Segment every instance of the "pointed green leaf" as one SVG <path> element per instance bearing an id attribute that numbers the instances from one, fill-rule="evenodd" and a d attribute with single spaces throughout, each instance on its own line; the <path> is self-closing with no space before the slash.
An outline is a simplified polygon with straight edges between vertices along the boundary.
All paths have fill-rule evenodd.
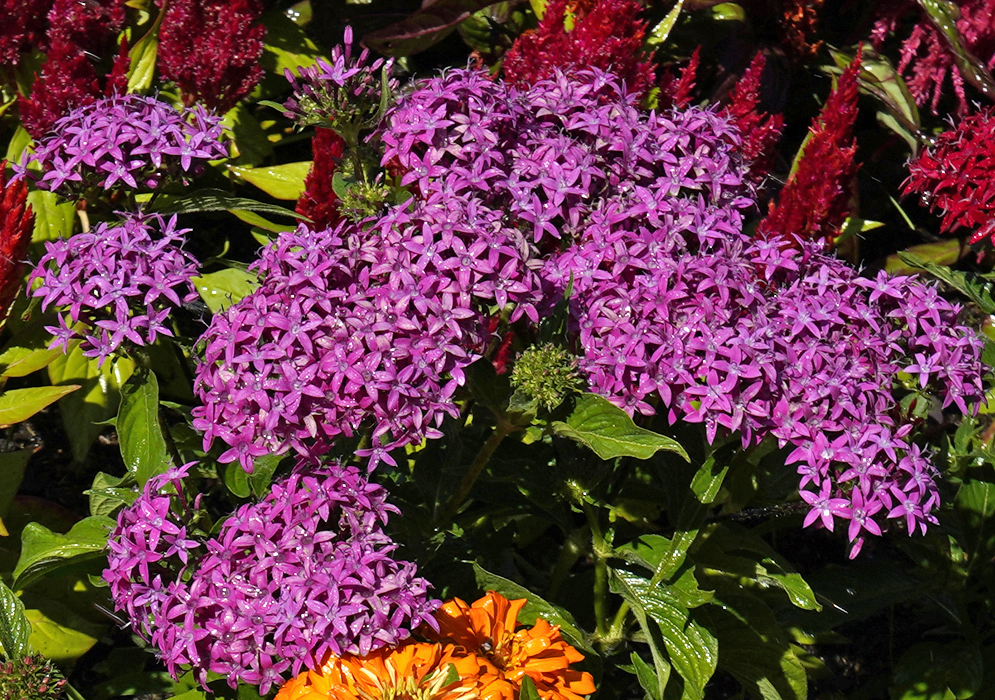
<path id="1" fill-rule="evenodd" d="M 677 1 L 661 22 L 657 24 L 646 38 L 646 43 L 651 46 L 657 46 L 665 43 L 675 25 L 684 5 L 684 0 L 677 0 Z"/>
<path id="2" fill-rule="evenodd" d="M 613 591 L 623 596 L 638 616 L 642 615 L 641 626 L 647 625 L 646 616 L 657 626 L 671 664 L 685 681 L 685 697 L 697 700 L 703 698 L 705 685 L 715 672 L 718 659 L 718 643 L 708 630 L 690 618 L 690 612 L 665 585 L 652 585 L 648 579 L 627 570 L 611 568 L 610 584 Z"/>
<path id="3" fill-rule="evenodd" d="M 281 233 L 292 230 L 296 227 L 292 224 L 280 224 L 272 221 L 254 212 L 236 209 L 227 210 L 242 221 L 253 226 L 261 228 L 272 233 Z"/>
<path id="4" fill-rule="evenodd" d="M 53 337 L 43 326 L 52 324 L 52 318 L 48 315 L 31 322 L 20 328 L 18 332 L 0 352 L 0 377 L 23 377 L 47 366 L 65 352 L 62 348 L 48 349 Z"/>
<path id="5" fill-rule="evenodd" d="M 153 476 L 169 469 L 170 460 L 159 420 L 159 396 L 157 379 L 153 372 L 136 373 L 122 389 L 121 403 L 116 423 L 121 452 L 126 468 L 133 474 L 139 486 L 143 486 Z"/>
<path id="6" fill-rule="evenodd" d="M 251 293 L 256 287 L 256 276 L 248 271 L 232 268 L 222 270 L 193 278 L 192 280 L 203 301 L 213 313 L 217 313 Z"/>
<path id="7" fill-rule="evenodd" d="M 22 482 L 26 466 L 34 452 L 34 448 L 28 447 L 14 452 L 0 452 L 0 518 L 6 517 L 12 502 Z"/>
<path id="8" fill-rule="evenodd" d="M 244 211 L 259 212 L 272 215 L 287 216 L 297 219 L 304 218 L 287 208 L 277 205 L 260 202 L 256 200 L 234 196 L 222 190 L 206 188 L 191 193 L 182 197 L 172 198 L 161 205 L 151 209 L 160 214 L 210 212 L 215 211 Z"/>
<path id="9" fill-rule="evenodd" d="M 128 53 L 130 60 L 127 79 L 127 93 L 139 93 L 147 91 L 151 86 L 154 79 L 158 46 L 158 35 L 168 4 L 163 3 L 160 11 L 153 24 L 145 35 L 134 44 Z"/>
<path id="10" fill-rule="evenodd" d="M 56 358 L 47 368 L 52 385 L 81 384 L 81 390 L 71 394 L 59 403 L 64 426 L 71 445 L 74 462 L 83 462 L 94 440 L 105 429 L 100 423 L 113 417 L 117 410 L 121 387 L 132 374 L 134 363 L 131 359 L 123 357 L 105 361 L 101 367 L 96 359 L 85 357 L 78 343 L 69 353 Z"/>
<path id="11" fill-rule="evenodd" d="M 29 639 L 31 631 L 31 626 L 25 614 L 25 609 L 21 601 L 6 584 L 0 581 L 0 644 L 6 657 L 13 658 L 25 655 L 30 652 Z"/>
<path id="12" fill-rule="evenodd" d="M 630 654 L 630 659 L 635 670 L 637 678 L 641 686 L 649 696 L 651 700 L 662 700 L 661 685 L 660 680 L 657 675 L 655 669 L 645 662 L 635 651 Z"/>
<path id="13" fill-rule="evenodd" d="M 28 609 L 25 614 L 31 625 L 30 645 L 34 651 L 59 664 L 68 665 L 75 661 L 92 648 L 105 631 L 105 627 L 91 623 L 70 611 L 57 602 L 48 604 L 46 610 L 53 609 L 58 611 L 58 620 L 54 619 L 38 609 Z"/>
<path id="14" fill-rule="evenodd" d="M 32 142 L 30 135 L 22 125 L 18 125 L 8 145 L 4 159 L 9 163 L 20 162 L 24 152 Z M 29 199 L 32 193 L 29 193 Z"/>
<path id="15" fill-rule="evenodd" d="M 36 243 L 68 237 L 72 234 L 75 216 L 75 206 L 70 202 L 63 202 L 55 193 L 44 190 L 33 190 L 27 194 L 27 200 L 35 215 L 35 219 L 31 242 Z"/>
<path id="16" fill-rule="evenodd" d="M 586 641 L 584 633 L 577 627 L 572 615 L 567 611 L 544 600 L 524 587 L 496 574 L 487 571 L 475 562 L 471 562 L 477 584 L 483 590 L 493 590 L 510 599 L 524 599 L 528 601 L 519 615 L 519 621 L 525 624 L 532 624 L 539 616 L 551 624 L 559 626 L 561 632 L 570 644 L 590 654 L 596 653 Z"/>
<path id="17" fill-rule="evenodd" d="M 122 487 L 126 483 L 134 483 L 129 475 L 122 477 L 116 477 L 99 471 L 94 478 L 90 489 L 83 493 L 89 497 L 90 514 L 96 516 L 109 516 L 122 505 L 126 506 L 131 504 L 140 495 L 134 489 Z"/>
<path id="18" fill-rule="evenodd" d="M 530 676 L 524 675 L 521 680 L 518 700 L 541 700 L 535 685 Z"/>
<path id="19" fill-rule="evenodd" d="M 311 161 L 304 161 L 259 168 L 253 168 L 230 166 L 230 170 L 247 182 L 254 185 L 274 198 L 284 200 L 298 200 L 305 188 L 305 180 L 312 165 Z"/>
<path id="20" fill-rule="evenodd" d="M 590 393 L 584 393 L 577 401 L 574 411 L 565 422 L 555 420 L 551 426 L 556 434 L 576 441 L 590 448 L 602 459 L 612 459 L 618 457 L 634 457 L 640 459 L 648 459 L 660 450 L 675 452 L 686 460 L 689 459 L 684 449 L 674 439 L 637 426 L 626 413 L 603 397 Z"/>
<path id="21" fill-rule="evenodd" d="M 962 640 L 945 644 L 937 642 L 923 642 L 914 645 L 906 651 L 896 665 L 889 693 L 891 700 L 964 700 L 973 696 L 981 689 L 984 672 L 983 658 L 977 643 Z"/>
<path id="22" fill-rule="evenodd" d="M 78 522 L 65 534 L 56 533 L 35 522 L 27 524 L 22 533 L 22 547 L 20 556 L 13 572 L 13 588 L 18 589 L 26 587 L 49 571 L 67 564 L 102 556 L 110 531 L 116 524 L 114 520 L 103 516 L 91 516 Z"/>
<path id="23" fill-rule="evenodd" d="M 8 390 L 0 394 L 0 429 L 26 420 L 44 408 L 66 395 L 79 389 L 80 385 L 66 385 L 64 386 L 50 386 Z"/>

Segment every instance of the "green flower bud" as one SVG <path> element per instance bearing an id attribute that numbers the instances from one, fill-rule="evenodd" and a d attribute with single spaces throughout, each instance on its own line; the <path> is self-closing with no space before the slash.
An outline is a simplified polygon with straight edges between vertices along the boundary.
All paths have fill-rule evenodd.
<path id="1" fill-rule="evenodd" d="M 581 382 L 576 370 L 576 359 L 569 351 L 551 344 L 543 344 L 528 348 L 518 357 L 512 370 L 511 383 L 516 392 L 523 394 L 536 401 L 539 406 L 549 410 L 559 405 L 567 395 L 580 389 Z"/>

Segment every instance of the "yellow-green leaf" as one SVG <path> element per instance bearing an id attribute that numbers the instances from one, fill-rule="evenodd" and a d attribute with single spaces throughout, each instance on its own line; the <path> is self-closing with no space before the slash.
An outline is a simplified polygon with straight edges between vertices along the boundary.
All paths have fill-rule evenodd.
<path id="1" fill-rule="evenodd" d="M 201 297 L 210 310 L 215 313 L 226 308 L 252 292 L 255 288 L 256 276 L 248 272 L 234 268 L 230 268 L 193 278 L 193 282 Z"/>
<path id="2" fill-rule="evenodd" d="M 79 658 L 93 647 L 104 632 L 104 628 L 89 622 L 70 612 L 57 604 L 60 609 L 60 618 L 68 624 L 63 624 L 49 617 L 39 609 L 26 610 L 25 614 L 31 625 L 32 631 L 28 641 L 34 651 L 59 664 L 70 664 Z"/>
<path id="3" fill-rule="evenodd" d="M 34 387 L 29 388 L 9 390 L 0 395 L 0 428 L 9 426 L 26 420 L 47 406 L 64 396 L 80 388 L 79 384 L 78 385 Z"/>
<path id="4" fill-rule="evenodd" d="M 60 202 L 55 193 L 43 190 L 35 190 L 28 193 L 27 200 L 35 214 L 35 222 L 32 234 L 32 242 L 37 243 L 70 236 L 73 230 L 75 210 L 73 203 Z"/>
<path id="5" fill-rule="evenodd" d="M 160 11 L 150 30 L 129 50 L 129 66 L 127 88 L 127 93 L 144 92 L 150 88 L 154 78 L 158 46 L 158 33 L 167 8 L 167 3 L 163 3 Z"/>
<path id="6" fill-rule="evenodd" d="M 304 191 L 304 183 L 311 166 L 311 161 L 302 161 L 261 168 L 250 168 L 231 166 L 230 170 L 247 182 L 254 185 L 274 198 L 284 200 L 297 200 Z"/>

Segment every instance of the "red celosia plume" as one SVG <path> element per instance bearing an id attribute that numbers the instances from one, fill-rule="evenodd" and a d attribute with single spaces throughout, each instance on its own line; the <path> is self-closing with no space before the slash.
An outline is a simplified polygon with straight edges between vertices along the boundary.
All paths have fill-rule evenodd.
<path id="1" fill-rule="evenodd" d="M 774 156 L 774 149 L 780 138 L 783 125 L 783 118 L 780 114 L 772 115 L 757 109 L 760 101 L 760 83 L 765 64 L 765 59 L 762 53 L 758 52 L 743 76 L 730 93 L 728 103 L 724 108 L 724 113 L 739 129 L 741 136 L 739 150 L 751 164 L 747 176 L 748 180 L 755 185 L 760 185 L 772 168 Z"/>
<path id="2" fill-rule="evenodd" d="M 3 20 L 0 24 L 0 64 L 15 65 L 19 62 L 21 54 L 34 46 L 39 46 L 43 40 L 47 14 L 52 5 L 52 0 L 0 0 L 0 16 Z"/>
<path id="3" fill-rule="evenodd" d="M 309 225 L 315 230 L 322 230 L 336 225 L 342 218 L 338 207 L 339 200 L 332 186 L 332 180 L 343 154 L 345 144 L 342 138 L 331 129 L 317 128 L 312 140 L 313 162 L 305 181 L 305 189 L 296 206 L 296 212 L 311 219 L 313 223 Z"/>
<path id="4" fill-rule="evenodd" d="M 505 79 L 514 84 L 525 86 L 552 75 L 554 69 L 595 68 L 612 71 L 624 80 L 630 91 L 642 95 L 654 84 L 654 65 L 642 48 L 646 24 L 639 17 L 642 7 L 636 0 L 550 0 L 538 28 L 520 36 L 504 57 L 503 68 Z M 566 24 L 568 13 L 573 19 L 573 27 L 568 32 Z"/>
<path id="5" fill-rule="evenodd" d="M 160 31 L 158 66 L 162 77 L 175 83 L 180 88 L 185 105 L 200 102 L 220 113 L 226 112 L 251 91 L 265 73 L 259 62 L 264 46 L 265 27 L 259 22 L 263 7 L 259 0 L 170 0 Z"/>
<path id="6" fill-rule="evenodd" d="M 757 231 L 758 236 L 776 237 L 791 245 L 803 240 L 822 241 L 828 250 L 847 216 L 854 177 L 859 166 L 855 161 L 856 143 L 852 133 L 857 111 L 857 76 L 860 66 L 859 54 L 845 71 L 844 70 L 814 124 L 795 171 L 789 178 L 780 193 L 777 203 L 771 203 L 767 217 L 760 222 Z"/>
<path id="7" fill-rule="evenodd" d="M 27 252 L 33 229 L 34 215 L 27 201 L 27 187 L 23 178 L 7 184 L 5 176 L 6 160 L 0 163 L 0 327 L 2 327 L 8 312 L 22 285 L 27 259 Z"/>
<path id="8" fill-rule="evenodd" d="M 909 165 L 910 174 L 904 185 L 904 194 L 918 193 L 931 210 L 942 212 L 941 231 L 951 231 L 963 227 L 975 230 L 969 242 L 973 244 L 995 236 L 995 106 L 987 108 L 960 121 L 955 128 L 939 135 L 931 147 L 923 150 Z"/>
<path id="9" fill-rule="evenodd" d="M 675 108 L 684 108 L 690 102 L 695 86 L 697 69 L 699 64 L 700 46 L 694 50 L 687 64 L 682 70 L 679 77 L 674 77 L 668 65 L 659 86 L 658 105 L 660 109 Z"/>

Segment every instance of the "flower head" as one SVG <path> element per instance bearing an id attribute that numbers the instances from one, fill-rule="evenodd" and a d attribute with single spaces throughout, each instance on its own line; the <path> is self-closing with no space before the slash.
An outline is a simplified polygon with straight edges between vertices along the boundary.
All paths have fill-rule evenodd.
<path id="1" fill-rule="evenodd" d="M 7 314 L 23 284 L 23 279 L 34 222 L 34 215 L 31 208 L 27 203 L 27 187 L 23 180 L 6 182 L 6 161 L 1 161 L 0 166 L 0 329 L 3 325 Z"/>
<path id="2" fill-rule="evenodd" d="M 208 670 L 225 675 L 233 688 L 240 681 L 259 686 L 262 693 L 304 668 L 318 669 L 326 656 L 349 654 L 364 655 L 407 638 L 412 628 L 432 621 L 431 613 L 436 604 L 427 597 L 428 582 L 416 576 L 415 565 L 391 558 L 395 546 L 381 529 L 393 507 L 386 503 L 385 489 L 370 483 L 353 467 L 299 468 L 277 483 L 262 501 L 242 506 L 224 522 L 215 537 L 194 539 L 181 483 L 188 467 L 151 479 L 138 499 L 121 513 L 109 544 L 109 566 L 104 573 L 117 608 L 126 611 L 137 632 L 154 645 L 173 676 L 189 665 L 204 684 Z"/>
<path id="3" fill-rule="evenodd" d="M 923 203 L 942 214 L 941 231 L 950 231 L 965 227 L 973 231 L 970 241 L 973 245 L 995 235 L 995 142 L 995 107 L 990 106 L 959 121 L 953 129 L 943 132 L 909 164 L 909 175 L 904 187 L 905 194 L 916 193 L 921 195 Z"/>
<path id="4" fill-rule="evenodd" d="M 57 192 L 69 199 L 75 199 L 91 188 L 105 190 L 126 187 L 133 191 L 151 191 L 168 181 L 197 173 L 206 161 L 227 157 L 227 148 L 220 140 L 222 129 L 219 118 L 198 107 L 179 112 L 167 103 L 155 98 L 131 94 L 104 98 L 78 108 L 56 121 L 51 134 L 43 139 L 27 160 L 41 165 L 40 187 Z"/>
<path id="5" fill-rule="evenodd" d="M 226 112 L 247 96 L 263 76 L 264 71 L 259 61 L 264 49 L 265 26 L 259 21 L 264 7 L 260 0 L 170 0 L 159 34 L 157 65 L 163 78 L 174 82 L 179 87 L 186 106 L 198 102 L 219 113 Z"/>
<path id="6" fill-rule="evenodd" d="M 31 294 L 42 299 L 42 308 L 56 307 L 61 311 L 60 326 L 47 328 L 55 337 L 52 346 L 68 348 L 70 341 L 82 338 L 84 355 L 103 360 L 126 342 L 139 346 L 151 345 L 160 336 L 173 336 L 172 331 L 165 322 L 171 310 L 197 298 L 197 293 L 191 280 L 197 273 L 198 262 L 181 248 L 187 229 L 176 229 L 176 215 L 167 220 L 158 215 L 128 217 L 118 225 L 101 222 L 90 232 L 46 242 L 46 250 L 31 278 L 41 282 Z"/>
<path id="7" fill-rule="evenodd" d="M 464 654 L 481 656 L 495 666 L 500 678 L 510 683 L 516 692 L 525 676 L 531 678 L 542 700 L 577 700 L 595 691 L 592 675 L 572 669 L 571 664 L 583 661 L 583 655 L 562 639 L 559 628 L 538 617 L 532 627 L 521 627 L 518 617 L 527 600 L 509 600 L 497 592 L 489 591 L 484 597 L 469 605 L 457 597 L 447 602 L 435 613 L 439 632 L 425 631 L 429 636 L 442 642 L 456 645 Z"/>

